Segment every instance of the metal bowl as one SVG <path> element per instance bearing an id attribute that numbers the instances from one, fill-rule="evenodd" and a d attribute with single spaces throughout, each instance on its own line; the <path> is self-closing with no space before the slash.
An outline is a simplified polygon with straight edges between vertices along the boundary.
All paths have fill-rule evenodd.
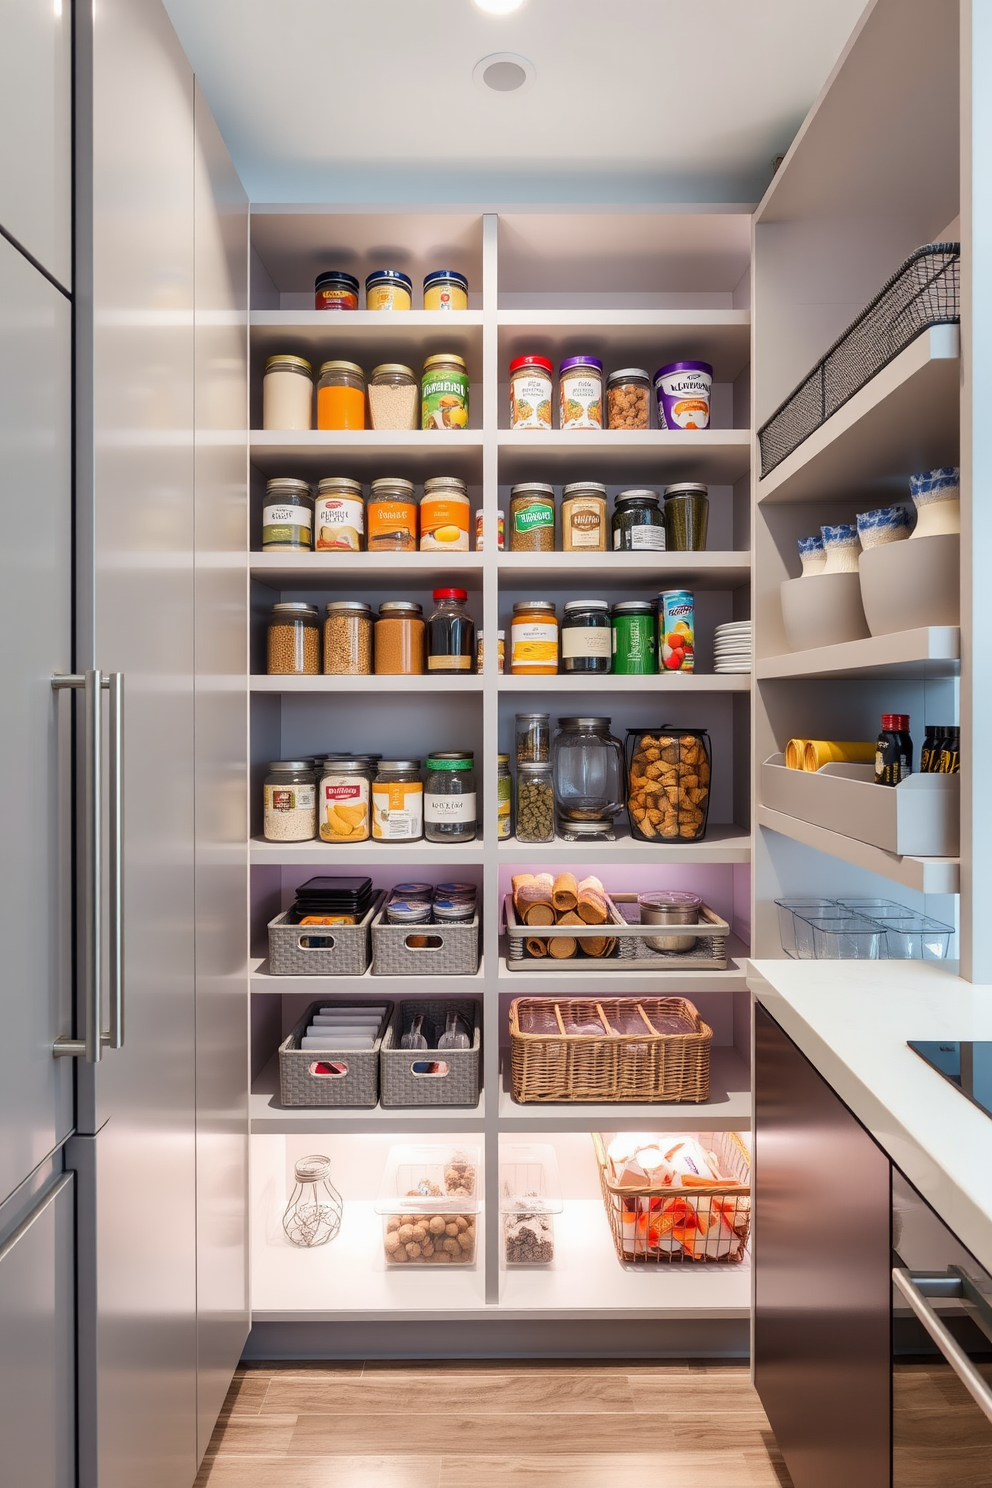
<path id="1" fill-rule="evenodd" d="M 677 891 L 660 891 L 639 895 L 638 900 L 641 925 L 664 926 L 685 926 L 697 924 L 702 903 L 701 895 Z M 671 953 L 683 953 L 690 950 L 696 945 L 698 937 L 684 934 L 671 934 L 662 936 L 644 935 L 645 944 L 654 950 Z"/>

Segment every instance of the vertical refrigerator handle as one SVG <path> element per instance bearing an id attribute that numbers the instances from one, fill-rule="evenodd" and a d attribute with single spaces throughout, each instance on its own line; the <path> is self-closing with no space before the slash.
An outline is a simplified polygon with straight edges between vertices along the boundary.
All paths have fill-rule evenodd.
<path id="1" fill-rule="evenodd" d="M 103 1047 L 122 1048 L 124 1040 L 123 889 L 123 675 L 90 670 L 86 673 L 52 677 L 53 690 L 75 689 L 83 692 L 82 906 L 82 980 L 84 1015 L 84 1038 L 59 1037 L 52 1046 L 55 1057 L 82 1057 L 91 1064 L 101 1062 Z M 104 730 L 103 691 L 109 693 L 109 769 L 108 832 L 110 852 L 107 873 L 109 903 L 104 907 L 103 776 Z M 103 976 L 105 949 L 109 984 L 109 1028 L 102 1028 Z M 106 944 L 104 936 L 105 913 L 107 924 Z"/>

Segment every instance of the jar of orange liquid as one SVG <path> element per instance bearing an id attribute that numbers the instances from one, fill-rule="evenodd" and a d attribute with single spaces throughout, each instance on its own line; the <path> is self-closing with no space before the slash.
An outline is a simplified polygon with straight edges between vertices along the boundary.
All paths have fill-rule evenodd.
<path id="1" fill-rule="evenodd" d="M 366 421 L 366 384 L 363 369 L 350 361 L 326 361 L 321 366 L 317 392 L 317 430 L 364 430 Z"/>

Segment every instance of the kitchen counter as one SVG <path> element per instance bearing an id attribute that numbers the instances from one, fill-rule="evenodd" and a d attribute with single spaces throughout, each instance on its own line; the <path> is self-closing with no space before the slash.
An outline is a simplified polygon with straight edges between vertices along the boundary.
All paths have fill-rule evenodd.
<path id="1" fill-rule="evenodd" d="M 909 1039 L 992 1039 L 992 986 L 971 984 L 958 978 L 956 962 L 824 962 L 765 960 L 748 962 L 748 982 L 754 994 L 917 1189 L 983 1265 L 992 1269 L 992 1120 L 906 1046 Z"/>

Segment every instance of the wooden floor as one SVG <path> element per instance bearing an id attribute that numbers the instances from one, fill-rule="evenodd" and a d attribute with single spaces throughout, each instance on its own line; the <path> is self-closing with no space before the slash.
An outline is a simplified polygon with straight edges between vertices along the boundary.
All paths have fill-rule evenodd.
<path id="1" fill-rule="evenodd" d="M 194 1488 L 604 1488 L 615 1483 L 675 1488 L 792 1488 L 744 1364 L 688 1362 L 462 1361 L 359 1363 L 270 1365 L 239 1370 Z"/>

